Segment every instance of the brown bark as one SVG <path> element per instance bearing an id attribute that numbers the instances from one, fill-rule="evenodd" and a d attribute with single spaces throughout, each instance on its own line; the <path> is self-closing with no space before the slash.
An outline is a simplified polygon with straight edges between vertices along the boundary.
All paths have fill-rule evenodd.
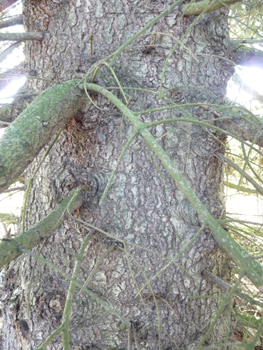
<path id="1" fill-rule="evenodd" d="M 147 286 L 139 299 L 134 280 L 140 288 L 153 276 L 187 244 L 201 226 L 199 218 L 171 179 L 162 168 L 156 169 L 156 162 L 141 138 L 135 140 L 124 157 L 105 202 L 101 208 L 98 203 L 110 174 L 127 139 L 131 136 L 133 129 L 103 96 L 93 94 L 92 98 L 101 109 L 83 107 L 67 124 L 66 129 L 42 166 L 28 198 L 27 229 L 43 218 L 55 206 L 57 196 L 64 196 L 71 188 L 81 185 L 90 185 L 90 194 L 80 213 L 81 219 L 101 228 L 117 238 L 127 242 L 127 254 L 122 248 L 109 251 L 96 271 L 92 270 L 114 240 L 100 233 L 90 242 L 78 281 L 84 284 L 90 274 L 95 273 L 88 286 L 123 317 L 129 318 L 135 332 L 131 339 L 132 343 L 151 350 L 158 348 L 159 336 L 162 349 L 176 348 L 175 342 L 180 349 L 193 350 L 202 337 L 202 331 L 216 311 L 223 292 L 217 285 L 201 276 L 204 267 L 225 279 L 229 277 L 228 260 L 217 248 L 208 230 L 204 229 L 195 243 L 178 261 L 151 283 L 152 291 Z M 59 81 L 74 78 L 77 72 L 86 72 L 93 63 L 106 57 L 163 10 L 163 2 L 152 2 L 150 9 L 147 1 L 69 1 L 43 1 L 24 2 L 25 22 L 28 32 L 48 31 L 49 35 L 41 42 L 28 42 L 25 49 L 29 69 L 41 72 L 41 78 Z M 38 262 L 35 268 L 33 259 L 26 257 L 9 267 L 5 286 L 4 335 L 3 345 L 5 349 L 35 348 L 60 324 L 68 283 L 56 273 Z M 174 88 L 166 95 L 174 101 L 218 103 L 225 94 L 226 84 L 233 67 L 217 57 L 228 55 L 227 18 L 223 15 L 214 22 L 214 13 L 201 19 L 170 58 L 164 76 L 163 89 Z M 213 152 L 224 152 L 221 142 L 197 126 L 174 123 L 152 128 L 152 132 L 212 214 L 219 218 L 224 211 L 222 165 Z M 110 347 L 127 348 L 127 333 L 120 330 L 119 319 L 105 311 L 97 301 L 83 293 L 74 296 L 70 330 L 70 340 L 72 347 L 109 349 Z M 157 34 L 156 46 L 149 50 L 140 47 L 152 42 L 153 35 L 140 37 L 134 44 L 139 47 L 127 50 L 118 57 L 113 67 L 123 87 L 158 90 L 165 58 L 177 41 L 167 36 Z M 42 249 L 42 254 L 69 274 L 86 230 L 71 220 L 67 220 Z M 153 32 L 171 33 L 177 38 L 182 38 L 192 21 L 182 19 L 179 8 L 153 26 Z M 132 89 L 127 91 L 130 108 L 135 111 L 145 110 L 166 103 L 156 99 L 155 95 Z M 140 116 L 145 122 L 184 115 L 182 110 L 177 109 Z M 117 85 L 106 66 L 102 66 L 96 76 L 97 83 L 108 87 Z M 227 313 L 208 342 L 223 341 L 229 325 Z M 197 107 L 186 107 L 185 111 L 200 120 L 211 119 L 211 114 Z M 45 80 L 31 80 L 29 87 L 31 91 L 42 92 L 50 84 Z M 41 154 L 27 171 L 29 179 L 41 158 Z M 52 341 L 53 349 L 62 349 L 59 336 Z M 178 89 L 180 85 L 200 86 L 207 90 L 190 88 Z M 209 295 L 217 298 L 191 298 L 198 295 Z M 29 294 L 30 313 L 27 310 L 27 298 Z M 215 133 L 222 143 L 225 138 Z"/>

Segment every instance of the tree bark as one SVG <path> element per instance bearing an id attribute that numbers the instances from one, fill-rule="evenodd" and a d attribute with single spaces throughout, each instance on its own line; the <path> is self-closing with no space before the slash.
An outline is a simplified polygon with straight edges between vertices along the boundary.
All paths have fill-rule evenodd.
<path id="1" fill-rule="evenodd" d="M 70 343 L 72 347 L 108 349 L 114 347 L 121 349 L 130 346 L 148 349 L 194 349 L 201 339 L 218 307 L 218 301 L 226 292 L 201 274 L 205 268 L 224 279 L 230 277 L 229 260 L 218 248 L 207 227 L 200 230 L 202 221 L 187 199 L 151 152 L 141 137 L 135 138 L 123 158 L 103 205 L 99 206 L 99 201 L 124 145 L 133 133 L 134 128 L 109 101 L 100 95 L 91 92 L 91 98 L 101 110 L 88 103 L 69 115 L 73 116 L 36 175 L 29 195 L 26 216 L 26 230 L 45 217 L 55 206 L 57 197 L 67 195 L 70 190 L 78 186 L 89 186 L 89 198 L 85 201 L 79 214 L 82 220 L 100 229 L 89 244 L 78 279 L 83 285 L 91 275 L 87 287 L 116 311 L 115 315 L 106 311 L 98 301 L 83 292 L 74 295 L 70 325 Z M 197 106 L 193 106 L 144 114 L 138 112 L 166 105 L 166 98 L 175 103 L 191 103 L 196 102 L 219 103 L 225 95 L 227 82 L 233 70 L 233 65 L 219 57 L 229 58 L 227 20 L 225 13 L 206 14 L 187 32 L 195 18 L 181 19 L 182 10 L 178 7 L 151 27 L 153 32 L 141 37 L 117 57 L 112 67 L 125 91 L 129 108 L 138 113 L 142 121 L 149 122 L 189 114 L 198 120 L 211 119 L 211 113 Z M 153 1 L 149 9 L 148 1 L 81 1 L 72 2 L 46 0 L 44 7 L 41 1 L 24 2 L 25 25 L 29 32 L 48 31 L 49 35 L 42 41 L 26 42 L 27 69 L 41 72 L 41 78 L 62 82 L 75 77 L 77 72 L 86 73 L 93 63 L 106 58 L 151 20 L 163 11 L 163 3 Z M 37 348 L 60 324 L 69 283 L 60 275 L 41 263 L 36 264 L 32 257 L 23 257 L 11 264 L 6 274 L 4 298 L 4 326 L 3 349 Z M 224 215 L 222 164 L 214 152 L 224 153 L 225 136 L 216 131 L 209 134 L 197 125 L 180 122 L 154 126 L 151 131 L 210 213 L 217 218 Z M 41 248 L 41 254 L 70 275 L 86 229 L 70 217 Z M 207 341 L 211 343 L 227 341 L 231 313 L 225 312 Z M 120 99 L 124 100 L 108 67 L 102 64 L 96 75 L 95 82 L 113 90 Z M 29 84 L 30 91 L 43 92 L 50 84 L 45 80 L 31 80 Z M 38 166 L 45 148 L 27 170 L 27 179 L 31 178 Z M 120 329 L 119 319 L 116 314 L 130 321 L 131 327 L 124 331 Z M 47 348 L 62 349 L 61 341 L 57 336 Z M 190 248 L 180 254 L 198 231 L 198 236 Z M 170 57 L 164 73 L 165 59 L 176 44 L 174 52 Z M 110 249 L 117 240 L 121 241 L 116 249 Z M 169 264 L 179 254 L 180 258 Z M 184 35 L 183 42 L 177 42 Z M 49 113 L 55 113 L 52 106 Z M 150 286 L 146 282 L 152 278 Z"/>

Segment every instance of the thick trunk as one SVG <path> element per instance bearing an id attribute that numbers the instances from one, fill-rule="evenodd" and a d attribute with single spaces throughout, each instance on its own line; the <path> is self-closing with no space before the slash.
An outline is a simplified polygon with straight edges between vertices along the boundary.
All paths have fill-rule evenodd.
<path id="1" fill-rule="evenodd" d="M 97 232 L 88 247 L 78 280 L 84 284 L 90 274 L 94 273 L 87 286 L 121 316 L 129 319 L 132 325 L 132 346 L 138 343 L 140 348 L 157 350 L 159 341 L 162 349 L 194 349 L 208 327 L 209 321 L 216 311 L 223 291 L 201 274 L 205 268 L 225 279 L 229 277 L 228 260 L 218 249 L 208 229 L 203 229 L 194 244 L 177 260 L 142 290 L 140 297 L 136 295 L 139 289 L 185 247 L 201 227 L 200 219 L 188 201 L 149 150 L 141 137 L 135 139 L 125 154 L 103 205 L 97 205 L 111 172 L 115 169 L 122 148 L 135 129 L 102 95 L 92 94 L 92 98 L 102 111 L 88 104 L 68 122 L 66 128 L 42 165 L 29 194 L 26 220 L 28 229 L 48 214 L 56 204 L 58 197 L 64 197 L 73 187 L 90 185 L 90 190 L 79 214 L 83 220 L 126 242 L 125 250 L 121 244 L 115 249 L 110 249 L 115 240 Z M 152 31 L 156 32 L 156 40 L 150 50 L 141 46 L 152 43 L 153 35 L 142 36 L 117 58 L 113 68 L 126 92 L 130 110 L 139 111 L 164 106 L 166 97 L 177 103 L 218 103 L 223 99 L 227 82 L 232 69 L 222 57 L 227 58 L 227 20 L 222 12 L 204 16 L 185 37 L 168 60 L 162 83 L 164 89 L 173 89 L 157 98 L 156 93 L 161 82 L 165 60 L 171 49 L 186 32 L 194 19 L 182 19 L 178 8 L 153 26 Z M 49 31 L 42 42 L 25 43 L 29 69 L 38 72 L 38 77 L 61 82 L 75 77 L 77 72 L 85 73 L 92 64 L 110 54 L 164 9 L 163 2 L 133 1 L 54 1 L 25 1 L 24 12 L 28 32 Z M 69 283 L 61 275 L 30 257 L 23 257 L 10 265 L 5 283 L 4 334 L 3 349 L 36 348 L 60 323 Z M 215 217 L 224 216 L 222 164 L 215 152 L 224 152 L 225 137 L 213 131 L 209 134 L 198 126 L 184 123 L 173 123 L 155 126 L 151 131 L 177 166 L 202 202 Z M 74 296 L 70 326 L 70 340 L 72 347 L 108 349 L 112 346 L 118 349 L 126 348 L 130 331 L 121 331 L 119 318 L 109 312 L 96 300 L 83 292 Z M 70 217 L 50 240 L 44 243 L 40 254 L 70 274 L 86 230 Z M 165 111 L 140 115 L 143 122 L 190 115 L 199 120 L 212 119 L 211 114 L 197 105 Z M 208 342 L 226 341 L 228 336 L 229 314 L 223 314 Z M 95 79 L 101 85 L 108 87 L 117 85 L 108 68 L 102 65 Z M 31 81 L 31 90 L 38 92 L 48 87 L 48 83 L 41 80 Z M 61 338 L 56 337 L 49 348 L 62 349 Z M 41 154 L 27 172 L 30 179 L 41 158 Z M 121 92 L 115 89 L 111 90 L 122 100 Z M 108 249 L 108 254 L 97 264 Z"/>

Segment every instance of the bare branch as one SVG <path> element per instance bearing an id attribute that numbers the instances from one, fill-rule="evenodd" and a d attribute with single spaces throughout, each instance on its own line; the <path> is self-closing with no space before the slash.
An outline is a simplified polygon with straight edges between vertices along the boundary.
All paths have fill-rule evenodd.
<path id="1" fill-rule="evenodd" d="M 0 33 L 0 41 L 17 41 L 34 40 L 43 40 L 45 36 L 45 33 L 37 32 L 28 32 L 26 33 Z"/>
<path id="2" fill-rule="evenodd" d="M 263 266 L 257 261 L 242 247 L 219 225 L 217 221 L 209 212 L 205 206 L 195 194 L 193 190 L 185 178 L 179 171 L 176 164 L 172 161 L 157 141 L 146 127 L 154 123 L 144 123 L 138 119 L 137 114 L 134 113 L 114 95 L 103 87 L 98 85 L 84 82 L 84 86 L 85 91 L 89 90 L 99 92 L 110 100 L 125 116 L 136 128 L 136 129 L 144 139 L 147 145 L 155 154 L 160 160 L 164 167 L 172 177 L 180 189 L 190 202 L 205 226 L 209 227 L 218 244 L 242 270 L 261 292 L 263 289 Z M 104 195 L 101 196 L 100 204 L 102 203 Z M 105 194 L 107 190 L 107 186 L 103 193 Z"/>
<path id="3" fill-rule="evenodd" d="M 208 277 L 220 286 L 224 288 L 225 289 L 231 289 L 233 286 L 213 274 L 207 270 L 204 270 L 203 269 L 202 274 Z M 253 298 L 247 294 L 246 294 L 242 292 L 237 289 L 234 294 L 235 294 L 241 298 L 255 305 L 257 305 L 261 307 L 263 307 L 263 303 L 254 298 Z"/>
<path id="4" fill-rule="evenodd" d="M 13 188 L 8 189 L 5 191 L 3 192 L 6 193 L 17 191 L 25 191 L 26 190 L 26 186 L 24 185 L 25 186 L 21 186 Z"/>
<path id="5" fill-rule="evenodd" d="M 5 20 L 1 20 L 0 23 L 0 28 L 4 28 L 16 25 L 22 25 L 23 23 L 23 15 L 16 15 L 18 16 L 13 16 L 12 18 Z"/>

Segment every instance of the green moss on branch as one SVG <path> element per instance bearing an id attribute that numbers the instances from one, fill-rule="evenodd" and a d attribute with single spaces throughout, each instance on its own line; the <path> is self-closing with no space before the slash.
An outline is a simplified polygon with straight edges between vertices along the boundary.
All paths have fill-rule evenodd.
<path id="1" fill-rule="evenodd" d="M 29 250 L 41 243 L 45 239 L 50 237 L 53 233 L 61 224 L 68 213 L 72 213 L 82 205 L 82 201 L 81 188 L 78 188 L 70 193 L 67 198 L 61 201 L 57 208 L 45 218 L 29 230 L 24 232 L 18 236 L 12 239 L 7 240 L 3 240 L 0 246 L 0 268 L 16 258 L 22 254 L 18 249 L 20 247 Z"/>
<path id="2" fill-rule="evenodd" d="M 176 165 L 162 148 L 156 139 L 152 135 L 147 128 L 147 124 L 140 121 L 136 115 L 114 95 L 103 87 L 93 84 L 86 84 L 85 88 L 88 90 L 95 91 L 102 94 L 116 106 L 133 125 L 144 139 L 151 151 L 155 153 L 162 163 L 164 167 L 172 177 L 180 189 L 190 202 L 195 210 L 199 215 L 204 225 L 210 228 L 218 244 L 241 269 L 260 290 L 263 291 L 263 266 L 255 259 L 243 248 L 224 230 L 199 199 L 183 176 L 178 170 Z"/>
<path id="3" fill-rule="evenodd" d="M 78 87 L 78 80 L 71 80 L 52 87 L 39 95 L 17 118 L 5 131 L 4 135 L 0 140 L 0 193 L 9 187 L 32 161 L 39 152 L 60 129 L 63 129 L 68 119 L 72 117 L 81 106 L 82 98 L 83 94 Z"/>

